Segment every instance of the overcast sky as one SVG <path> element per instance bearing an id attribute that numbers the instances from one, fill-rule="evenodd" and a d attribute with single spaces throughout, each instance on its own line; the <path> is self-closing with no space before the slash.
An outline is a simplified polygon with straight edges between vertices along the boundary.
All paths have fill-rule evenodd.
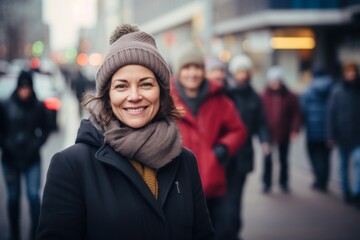
<path id="1" fill-rule="evenodd" d="M 84 27 L 91 27 L 95 25 L 96 21 L 96 0 L 43 0 L 43 18 L 44 22 L 50 26 L 50 46 L 53 51 L 62 50 L 67 48 L 76 46 L 78 38 L 78 32 L 79 28 Z"/>

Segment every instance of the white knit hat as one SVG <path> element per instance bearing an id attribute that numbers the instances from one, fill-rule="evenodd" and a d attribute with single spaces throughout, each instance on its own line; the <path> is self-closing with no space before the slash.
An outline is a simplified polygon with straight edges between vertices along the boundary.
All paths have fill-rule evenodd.
<path id="1" fill-rule="evenodd" d="M 253 66 L 253 64 L 251 60 L 248 56 L 242 54 L 236 56 L 230 61 L 229 66 L 229 72 L 232 74 L 234 74 L 239 71 L 248 71 L 252 70 Z"/>
<path id="2" fill-rule="evenodd" d="M 281 83 L 284 79 L 284 73 L 281 67 L 279 66 L 272 66 L 267 72 L 266 79 L 268 83 L 276 82 L 277 81 L 281 81 Z"/>

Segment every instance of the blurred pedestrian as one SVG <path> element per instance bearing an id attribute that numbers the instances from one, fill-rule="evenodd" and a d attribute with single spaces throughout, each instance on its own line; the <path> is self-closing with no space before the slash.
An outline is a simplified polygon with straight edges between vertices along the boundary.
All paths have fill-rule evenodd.
<path id="1" fill-rule="evenodd" d="M 319 68 L 313 71 L 313 78 L 309 86 L 301 97 L 300 101 L 304 120 L 304 124 L 306 128 L 306 144 L 312 171 L 314 175 L 314 181 L 312 184 L 312 188 L 323 192 L 327 191 L 330 167 L 330 153 L 331 149 L 327 143 L 325 121 L 326 123 L 326 111 L 329 94 L 333 83 L 332 79 L 323 69 Z"/>
<path id="2" fill-rule="evenodd" d="M 40 149 L 47 139 L 49 132 L 49 124 L 47 120 L 47 111 L 45 105 L 37 99 L 36 95 L 33 88 L 33 77 L 30 72 L 22 71 L 18 76 L 16 88 L 10 98 L 0 104 L 0 146 L 2 149 L 2 160 L 3 174 L 7 190 L 7 207 L 10 230 L 10 239 L 20 239 L 20 228 L 19 223 L 21 192 L 21 177 L 24 175 L 26 182 L 26 190 L 29 203 L 31 222 L 31 235 L 30 239 L 34 239 L 38 222 L 40 207 L 40 200 L 41 166 Z"/>
<path id="3" fill-rule="evenodd" d="M 76 72 L 72 78 L 71 82 L 73 91 L 74 91 L 76 98 L 78 102 L 79 110 L 79 116 L 81 117 L 83 114 L 83 109 L 81 105 L 82 100 L 85 93 L 87 89 L 87 84 L 88 86 L 89 81 L 84 74 L 83 74 L 81 69 L 79 68 Z"/>
<path id="4" fill-rule="evenodd" d="M 261 143 L 264 155 L 270 154 L 269 136 L 262 105 L 261 99 L 251 85 L 251 80 L 253 64 L 250 58 L 245 55 L 236 55 L 229 63 L 229 71 L 231 75 L 227 90 L 228 95 L 233 101 L 248 131 L 248 134 L 245 143 L 232 159 L 229 162 L 226 170 L 227 182 L 227 191 L 224 198 L 225 204 L 225 211 L 229 217 L 223 219 L 223 221 L 228 221 L 227 239 L 232 240 L 238 239 L 243 225 L 242 216 L 242 199 L 244 188 L 248 174 L 254 170 L 254 150 L 252 140 L 253 136 L 258 136 Z"/>
<path id="5" fill-rule="evenodd" d="M 340 158 L 340 176 L 343 199 L 347 203 L 357 203 L 360 207 L 360 130 L 359 126 L 360 120 L 360 80 L 358 66 L 353 62 L 347 62 L 343 64 L 342 74 L 343 72 L 342 81 L 335 86 L 331 94 L 329 101 L 327 121 L 329 143 L 330 145 L 337 144 L 339 148 Z M 355 184 L 351 187 L 350 180 L 349 167 L 352 166 L 350 159 L 354 165 L 354 176 Z"/>
<path id="6" fill-rule="evenodd" d="M 226 82 L 227 76 L 227 68 L 226 64 L 216 57 L 211 57 L 206 60 L 206 64 L 205 68 L 206 72 L 205 78 L 209 80 L 214 82 L 225 88 L 227 84 L 227 80 Z"/>
<path id="7" fill-rule="evenodd" d="M 130 24 L 123 24 L 118 27 L 111 36 L 109 50 L 96 75 L 97 92 L 96 96 L 88 96 L 83 102 L 90 113 L 89 119 L 83 120 L 79 129 L 75 145 L 54 155 L 49 168 L 44 193 L 37 239 L 157 239 L 161 240 L 176 239 L 213 239 L 214 234 L 206 204 L 195 157 L 191 152 L 183 148 L 181 138 L 175 120 L 179 115 L 170 94 L 170 72 L 165 61 L 158 51 L 153 37 Z"/>
<path id="8" fill-rule="evenodd" d="M 226 183 L 225 168 L 230 157 L 234 155 L 244 142 L 246 137 L 247 131 L 240 118 L 233 103 L 222 91 L 222 87 L 205 78 L 205 67 L 204 57 L 201 49 L 193 44 L 184 47 L 181 51 L 177 59 L 176 68 L 176 80 L 175 80 L 172 93 L 176 101 L 176 105 L 185 111 L 177 122 L 183 139 L 184 146 L 193 151 L 198 161 L 200 174 L 211 218 L 215 231 L 216 239 L 226 239 L 227 229 L 225 218 L 227 213 L 223 212 L 222 200 L 226 190 Z"/>
<path id="9" fill-rule="evenodd" d="M 279 182 L 282 192 L 287 193 L 289 192 L 289 184 L 288 153 L 290 140 L 296 140 L 301 124 L 301 113 L 297 97 L 284 85 L 285 76 L 283 70 L 278 66 L 273 66 L 268 70 L 266 78 L 267 82 L 267 86 L 262 96 L 263 105 L 267 123 L 269 127 L 271 139 L 271 143 L 275 145 L 279 153 L 280 171 Z M 271 191 L 272 179 L 272 154 L 265 156 L 263 179 L 263 192 L 267 193 Z"/>

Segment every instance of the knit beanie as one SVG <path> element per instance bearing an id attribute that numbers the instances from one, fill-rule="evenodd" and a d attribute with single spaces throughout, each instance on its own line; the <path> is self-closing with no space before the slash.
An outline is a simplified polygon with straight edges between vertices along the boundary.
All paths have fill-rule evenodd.
<path id="1" fill-rule="evenodd" d="M 272 66 L 267 72 L 266 79 L 268 83 L 271 83 L 279 81 L 282 82 L 284 79 L 284 73 L 281 67 L 279 66 Z"/>
<path id="2" fill-rule="evenodd" d="M 236 56 L 230 61 L 229 66 L 229 71 L 233 76 L 236 72 L 241 71 L 248 71 L 252 70 L 253 66 L 253 64 L 251 60 L 248 56 L 242 54 Z"/>
<path id="3" fill-rule="evenodd" d="M 170 78 L 170 71 L 166 62 L 158 51 L 154 38 L 149 34 L 139 30 L 137 26 L 129 24 L 122 24 L 116 28 L 110 38 L 110 46 L 108 52 L 105 57 L 97 72 L 96 77 L 97 91 L 100 92 L 106 85 L 106 84 L 111 78 L 114 73 L 121 68 L 127 65 L 141 65 L 153 71 L 156 76 L 159 83 L 162 83 L 166 90 L 169 90 Z"/>
<path id="4" fill-rule="evenodd" d="M 211 57 L 211 58 L 206 59 L 206 63 L 205 67 L 207 71 L 215 70 L 216 69 L 220 69 L 226 71 L 226 66 L 224 62 L 223 62 L 219 59 L 215 57 Z"/>
<path id="5" fill-rule="evenodd" d="M 21 87 L 26 86 L 31 87 L 29 88 L 33 89 L 33 78 L 31 73 L 27 71 L 21 71 L 21 72 L 18 77 L 17 82 L 17 89 Z"/>
<path id="6" fill-rule="evenodd" d="M 175 62 L 175 73 L 179 73 L 180 70 L 185 66 L 191 64 L 195 64 L 200 66 L 203 67 L 205 66 L 205 58 L 203 53 L 200 48 L 195 45 L 195 44 L 192 43 L 187 45 L 179 51 L 177 58 Z"/>

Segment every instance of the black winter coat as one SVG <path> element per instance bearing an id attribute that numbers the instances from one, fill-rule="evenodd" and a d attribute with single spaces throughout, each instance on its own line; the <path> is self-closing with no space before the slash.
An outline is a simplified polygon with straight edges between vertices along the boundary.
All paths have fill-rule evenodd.
<path id="1" fill-rule="evenodd" d="M 0 103 L 0 146 L 3 150 L 2 159 L 4 163 L 17 168 L 23 169 L 35 162 L 40 161 L 40 149 L 47 139 L 49 132 L 49 126 L 47 110 L 43 103 L 37 100 L 35 93 L 32 96 L 28 101 L 24 102 L 20 101 L 15 90 L 14 92 L 8 100 Z"/>
<path id="2" fill-rule="evenodd" d="M 351 85 L 343 81 L 336 85 L 333 90 L 330 97 L 328 105 L 327 120 L 327 131 L 328 139 L 333 140 L 339 144 L 340 146 L 349 150 L 357 146 L 360 146 L 360 81 L 358 78 L 356 83 Z"/>
<path id="3" fill-rule="evenodd" d="M 248 135 L 245 143 L 233 158 L 230 163 L 230 167 L 236 166 L 239 172 L 244 173 L 248 173 L 252 171 L 254 167 L 254 151 L 252 141 L 252 139 L 256 134 L 261 142 L 269 142 L 270 140 L 269 134 L 266 123 L 261 100 L 257 93 L 253 89 L 250 84 L 245 84 L 243 85 L 238 85 L 232 88 L 228 87 L 226 91 L 229 97 L 232 99 L 236 106 L 237 110 L 241 117 L 245 125 L 248 130 Z"/>
<path id="4" fill-rule="evenodd" d="M 144 239 L 159 240 L 213 239 L 214 235 L 207 209 L 195 157 L 190 151 L 183 149 L 182 153 L 170 163 L 158 170 L 157 175 L 159 190 L 158 200 L 157 201 L 142 178 L 128 160 L 116 152 L 107 144 L 103 145 L 103 138 L 88 120 L 83 120 L 78 133 L 76 144 L 54 155 L 48 171 L 41 209 L 40 223 L 38 229 L 37 240 L 47 239 L 78 240 L 84 239 L 91 240 L 113 240 L 140 240 Z"/>

